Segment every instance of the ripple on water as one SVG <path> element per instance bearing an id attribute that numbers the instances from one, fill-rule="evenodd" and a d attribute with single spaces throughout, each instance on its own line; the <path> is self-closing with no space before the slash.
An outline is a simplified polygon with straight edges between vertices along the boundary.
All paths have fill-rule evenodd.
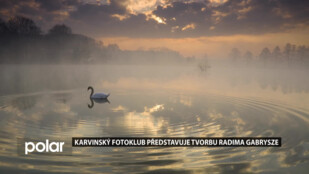
<path id="1" fill-rule="evenodd" d="M 87 101 L 78 93 L 43 94 L 11 96 L 0 97 L 1 128 L 0 135 L 0 160 L 7 169 L 13 169 L 20 172 L 26 167 L 29 171 L 52 172 L 63 172 L 88 173 L 96 172 L 141 173 L 203 173 L 211 171 L 218 173 L 240 173 L 245 172 L 250 173 L 268 171 L 275 171 L 282 168 L 294 168 L 304 163 L 308 164 L 309 135 L 308 124 L 309 112 L 305 109 L 299 108 L 276 102 L 252 98 L 245 98 L 209 95 L 193 97 L 193 101 L 198 104 L 191 106 L 180 106 L 184 109 L 178 113 L 171 111 L 167 112 L 161 111 L 156 115 L 143 112 L 137 112 L 139 108 L 134 108 L 127 99 L 117 100 L 117 94 L 113 95 L 115 100 L 123 103 L 113 103 L 106 105 L 96 105 L 93 110 L 89 110 L 86 106 Z M 194 147 L 182 147 L 164 148 L 160 147 L 124 148 L 74 148 L 72 156 L 54 156 L 49 158 L 39 155 L 28 157 L 16 156 L 16 147 L 12 146 L 16 141 L 16 137 L 24 137 L 28 136 L 37 137 L 71 137 L 76 135 L 87 136 L 157 136 L 182 137 L 189 136 L 194 137 L 235 136 L 278 136 L 283 138 L 283 148 L 213 147 L 200 148 Z M 109 109 L 118 105 L 123 106 L 127 109 L 119 112 L 114 112 Z M 178 103 L 163 103 L 165 108 L 179 108 Z M 173 113 L 182 116 L 174 119 Z M 131 98 L 130 94 L 121 96 Z M 207 100 L 207 105 L 202 103 Z M 53 171 L 52 168 L 59 168 Z"/>

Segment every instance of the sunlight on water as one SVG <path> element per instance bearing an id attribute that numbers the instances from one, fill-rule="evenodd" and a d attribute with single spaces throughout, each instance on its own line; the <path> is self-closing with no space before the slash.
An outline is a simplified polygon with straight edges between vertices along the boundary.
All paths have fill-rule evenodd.
<path id="1" fill-rule="evenodd" d="M 27 74 L 7 68 L 17 76 L 13 79 L 1 77 L 4 84 L 1 88 L 1 92 L 7 94 L 0 97 L 1 128 L 0 133 L 0 169 L 6 173 L 13 172 L 27 172 L 50 173 L 58 172 L 77 173 L 109 173 L 113 172 L 124 173 L 252 173 L 287 172 L 304 173 L 308 172 L 309 144 L 309 86 L 304 77 L 297 85 L 295 79 L 274 75 L 264 76 L 264 72 L 252 71 L 250 75 L 227 70 L 213 69 L 206 73 L 199 72 L 196 67 L 163 67 L 155 66 L 151 67 L 115 66 L 106 67 L 94 66 L 81 69 L 77 66 L 66 68 L 59 66 L 46 68 L 54 69 L 54 74 L 47 74 L 49 79 L 40 76 L 36 73 L 39 69 L 24 66 L 33 69 Z M 29 137 L 46 139 L 69 138 L 78 136 L 103 137 L 103 136 L 132 137 L 154 136 L 159 137 L 183 137 L 187 136 L 198 137 L 275 136 L 283 138 L 283 146 L 279 148 L 261 147 L 173 147 L 166 148 L 150 147 L 96 147 L 73 148 L 72 155 L 56 156 L 33 155 L 29 156 L 20 156 L 16 153 L 17 147 L 11 144 L 16 144 L 17 138 Z M 97 92 L 110 92 L 109 102 L 99 103 L 94 102 L 94 107 L 90 109 L 86 106 L 90 103 L 87 88 L 91 84 Z M 306 75 L 302 72 L 297 72 L 298 79 Z M 275 85 L 271 83 L 273 79 L 277 79 Z M 13 90 L 9 83 L 15 83 Z M 66 73 L 62 74 L 64 69 Z"/>

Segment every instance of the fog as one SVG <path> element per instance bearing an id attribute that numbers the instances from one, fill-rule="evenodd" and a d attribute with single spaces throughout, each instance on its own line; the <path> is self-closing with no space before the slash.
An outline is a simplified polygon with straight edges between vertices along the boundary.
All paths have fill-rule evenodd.
<path id="1" fill-rule="evenodd" d="M 147 81 L 151 83 L 156 83 L 173 82 L 177 80 L 190 83 L 194 80 L 194 84 L 198 84 L 202 85 L 205 83 L 210 82 L 216 85 L 227 85 L 231 88 L 238 86 L 243 86 L 257 83 L 260 89 L 270 89 L 274 91 L 280 91 L 283 93 L 305 93 L 309 92 L 308 70 L 301 68 L 266 68 L 246 66 L 234 66 L 227 61 L 208 61 L 207 66 L 201 63 L 188 66 L 180 65 L 175 66 L 169 65 L 79 65 L 0 65 L 0 80 L 2 83 L 0 90 L 1 95 L 30 92 L 78 89 L 85 88 L 90 85 L 96 85 L 101 88 L 106 88 L 103 83 L 115 83 L 125 79 L 134 80 L 138 83 L 140 81 Z M 158 86 L 159 90 L 163 87 Z M 223 81 L 224 84 L 218 83 Z"/>
<path id="2" fill-rule="evenodd" d="M 41 30 L 32 20 L 21 16 L 17 16 L 5 22 L 0 19 L 0 63 L 3 64 L 153 64 L 187 64 L 195 61 L 194 57 L 185 57 L 174 51 L 164 48 L 157 48 L 146 50 L 137 50 L 133 51 L 125 50 L 121 50 L 116 44 L 106 45 L 87 36 L 73 33 L 69 26 L 63 25 L 56 25 L 44 33 Z"/>
<path id="3" fill-rule="evenodd" d="M 164 48 L 159 48 L 147 50 L 122 50 L 116 44 L 108 45 L 86 36 L 74 33 L 68 26 L 62 25 L 56 25 L 50 29 L 45 33 L 30 19 L 21 16 L 17 16 L 7 21 L 0 20 L 0 56 L 1 70 L 0 80 L 2 83 L 0 90 L 1 95 L 9 94 L 50 90 L 64 90 L 80 88 L 84 88 L 89 85 L 98 85 L 103 88 L 102 83 L 116 82 L 124 78 L 129 79 L 146 79 L 151 82 L 172 81 L 176 79 L 180 79 L 185 75 L 187 79 L 198 77 L 197 81 L 206 80 L 209 76 L 217 81 L 222 80 L 231 85 L 246 84 L 257 82 L 261 88 L 270 88 L 273 90 L 279 90 L 284 93 L 303 92 L 308 92 L 308 78 L 306 78 L 309 68 L 309 48 L 303 45 L 295 45 L 288 43 L 283 47 L 265 48 L 257 55 L 252 54 L 249 50 L 245 52 L 240 52 L 236 46 L 231 50 L 221 50 L 226 53 L 226 59 L 216 59 L 212 57 L 195 58 L 194 56 L 190 57 L 185 57 L 177 52 Z"/>

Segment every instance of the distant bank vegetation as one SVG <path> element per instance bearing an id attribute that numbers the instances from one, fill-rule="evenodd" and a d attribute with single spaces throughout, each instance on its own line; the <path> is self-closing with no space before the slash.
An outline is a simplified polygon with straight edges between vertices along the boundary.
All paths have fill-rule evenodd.
<path id="1" fill-rule="evenodd" d="M 102 42 L 93 39 L 84 35 L 74 34 L 70 28 L 64 24 L 60 25 L 56 25 L 50 29 L 45 33 L 30 19 L 20 16 L 16 16 L 7 21 L 1 20 L 0 18 L 0 64 L 81 64 L 113 63 L 118 64 L 185 64 L 195 62 L 195 57 L 184 57 L 177 52 L 164 48 L 148 50 L 138 50 L 134 51 L 122 50 L 115 44 L 105 46 Z"/>
<path id="2" fill-rule="evenodd" d="M 296 45 L 288 43 L 282 48 L 278 46 L 274 47 L 272 50 L 266 47 L 264 49 L 263 48 L 259 54 L 254 56 L 251 51 L 246 51 L 246 52 L 242 54 L 239 50 L 238 48 L 234 48 L 230 51 L 229 56 L 230 60 L 235 64 L 241 65 L 254 65 L 262 67 L 302 67 L 309 68 L 309 47 L 308 47 L 304 45 Z"/>

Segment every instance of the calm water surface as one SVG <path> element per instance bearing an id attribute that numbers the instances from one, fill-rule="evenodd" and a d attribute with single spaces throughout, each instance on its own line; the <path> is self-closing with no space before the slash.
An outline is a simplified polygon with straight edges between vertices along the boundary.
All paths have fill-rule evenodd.
<path id="1" fill-rule="evenodd" d="M 2 66 L 1 77 L 2 82 L 0 102 L 0 173 L 309 173 L 309 88 L 306 71 L 260 70 L 213 68 L 206 72 L 201 72 L 195 67 L 121 66 Z M 200 137 L 271 136 L 282 137 L 283 146 L 279 148 L 269 147 L 173 147 L 169 148 L 147 147 L 131 147 L 73 148 L 72 155 L 39 155 L 21 156 L 17 154 L 17 138 L 55 139 L 76 137 L 74 136 L 86 136 L 95 137 L 112 136 L 185 137 Z M 86 105 L 91 104 L 87 90 L 88 85 L 92 85 L 97 92 L 110 92 L 109 103 L 95 103 L 91 109 Z"/>

